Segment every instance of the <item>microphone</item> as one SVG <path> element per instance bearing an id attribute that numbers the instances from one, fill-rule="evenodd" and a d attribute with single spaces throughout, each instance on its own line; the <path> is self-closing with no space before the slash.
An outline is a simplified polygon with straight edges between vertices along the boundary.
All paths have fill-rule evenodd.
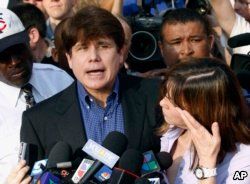
<path id="1" fill-rule="evenodd" d="M 48 157 L 47 166 L 46 164 L 46 169 L 41 173 L 39 177 L 36 177 L 36 179 L 35 183 L 45 184 L 50 183 L 59 183 L 60 181 L 59 177 L 61 177 L 60 171 L 55 170 L 58 168 L 70 167 L 69 166 L 68 164 L 60 165 L 60 163 L 64 163 L 70 160 L 72 153 L 71 147 L 66 142 L 58 141 L 53 147 Z"/>
<path id="2" fill-rule="evenodd" d="M 42 160 L 36 161 L 34 164 L 33 168 L 32 168 L 30 176 L 32 177 L 32 182 L 30 183 L 35 184 L 36 184 L 38 179 L 40 179 L 41 175 L 46 168 L 47 163 L 48 159 L 44 159 Z"/>
<path id="3" fill-rule="evenodd" d="M 151 184 L 151 183 L 148 179 L 144 178 L 139 178 L 135 180 L 134 184 Z"/>
<path id="4" fill-rule="evenodd" d="M 70 159 L 72 154 L 72 150 L 68 143 L 60 141 L 55 144 L 50 153 L 48 158 L 48 162 L 46 167 L 47 169 L 60 168 L 69 168 L 71 164 L 72 167 L 72 163 L 68 162 Z"/>
<path id="5" fill-rule="evenodd" d="M 18 161 L 23 160 L 25 160 L 27 165 L 31 168 L 33 167 L 35 162 L 37 161 L 38 157 L 38 149 L 37 145 L 27 143 L 23 142 L 21 142 L 20 145 L 18 157 Z M 29 173 L 27 174 L 30 174 L 30 170 Z"/>
<path id="6" fill-rule="evenodd" d="M 160 152 L 156 154 L 156 158 L 160 166 L 161 170 L 166 170 L 172 165 L 173 161 L 171 154 L 167 152 Z"/>
<path id="7" fill-rule="evenodd" d="M 243 46 L 250 45 L 250 33 L 242 33 L 244 34 L 240 34 L 232 37 L 228 39 L 228 45 L 232 48 L 234 48 Z"/>
<path id="8" fill-rule="evenodd" d="M 146 162 L 149 166 L 151 163 L 151 166 L 158 165 L 159 165 L 159 168 L 155 169 L 151 169 L 147 171 L 149 172 L 143 174 L 142 177 L 142 178 L 146 178 L 153 184 L 160 184 L 161 181 L 166 181 L 166 177 L 163 172 L 160 172 L 166 170 L 171 166 L 173 161 L 172 158 L 171 154 L 166 152 L 159 152 L 155 157 L 147 162 Z M 148 154 L 143 155 L 146 156 L 148 156 Z"/>
<path id="9" fill-rule="evenodd" d="M 70 179 L 74 182 L 72 183 L 78 183 L 83 177 L 92 165 L 93 165 L 94 161 L 89 159 L 83 159 L 82 161 L 75 172 L 72 178 Z"/>
<path id="10" fill-rule="evenodd" d="M 121 157 L 119 163 L 119 168 L 117 168 L 115 167 L 110 178 L 110 184 L 130 184 L 134 182 L 137 178 L 139 178 L 141 168 L 143 161 L 143 155 L 139 152 L 137 150 L 131 149 L 129 149 L 125 151 Z"/>
<path id="11" fill-rule="evenodd" d="M 124 152 L 127 146 L 128 141 L 125 135 L 119 132 L 115 131 L 113 131 L 108 134 L 102 144 L 102 146 L 90 139 L 87 142 L 84 146 L 83 149 L 85 152 L 96 160 L 93 164 L 88 170 L 79 183 L 81 184 L 87 182 L 104 164 L 112 168 L 118 160 L 120 155 Z"/>

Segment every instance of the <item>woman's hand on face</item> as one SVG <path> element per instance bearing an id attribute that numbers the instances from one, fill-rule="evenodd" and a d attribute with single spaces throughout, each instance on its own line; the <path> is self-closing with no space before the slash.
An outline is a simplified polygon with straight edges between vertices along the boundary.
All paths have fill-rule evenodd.
<path id="1" fill-rule="evenodd" d="M 10 184 L 27 184 L 31 183 L 31 177 L 27 175 L 28 169 L 29 171 L 29 166 L 27 166 L 25 161 L 23 160 L 21 160 L 16 167 L 12 170 L 7 179 L 7 183 Z"/>
<path id="2" fill-rule="evenodd" d="M 177 107 L 176 108 L 181 115 L 182 118 L 191 134 L 191 138 L 197 151 L 197 152 L 199 159 L 199 165 L 209 168 L 215 168 L 216 166 L 217 157 L 219 152 L 221 143 L 221 139 L 219 130 L 219 126 L 217 122 L 212 123 L 211 130 L 212 130 L 212 134 L 203 126 L 192 116 L 188 112 Z"/>

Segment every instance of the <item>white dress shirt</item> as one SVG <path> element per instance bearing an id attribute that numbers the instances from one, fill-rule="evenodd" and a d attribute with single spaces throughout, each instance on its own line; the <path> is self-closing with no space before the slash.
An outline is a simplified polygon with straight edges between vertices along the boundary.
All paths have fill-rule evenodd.
<path id="1" fill-rule="evenodd" d="M 20 139 L 20 131 L 22 115 L 23 111 L 26 110 L 26 105 L 24 95 L 20 88 L 14 87 L 6 84 L 0 81 L 0 146 L 0 184 L 5 183 L 6 178 L 12 168 L 16 166 L 18 159 L 18 155 Z M 67 73 L 60 69 L 52 65 L 46 64 L 42 64 L 34 63 L 31 78 L 29 82 L 32 86 L 32 90 L 34 98 L 37 103 L 52 96 L 53 95 L 61 91 L 70 85 L 74 81 Z"/>

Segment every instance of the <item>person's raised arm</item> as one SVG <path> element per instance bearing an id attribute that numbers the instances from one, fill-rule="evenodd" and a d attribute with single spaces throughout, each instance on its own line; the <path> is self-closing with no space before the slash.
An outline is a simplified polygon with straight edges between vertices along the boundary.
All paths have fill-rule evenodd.
<path id="1" fill-rule="evenodd" d="M 100 6 L 105 9 L 109 11 L 113 14 L 118 15 L 122 15 L 123 1 L 124 0 L 104 0 L 100 1 Z"/>
<path id="2" fill-rule="evenodd" d="M 230 0 L 210 0 L 210 3 L 212 7 L 216 17 L 220 25 L 225 32 L 228 36 L 230 35 L 233 28 L 234 24 L 236 20 L 236 14 L 230 2 Z"/>

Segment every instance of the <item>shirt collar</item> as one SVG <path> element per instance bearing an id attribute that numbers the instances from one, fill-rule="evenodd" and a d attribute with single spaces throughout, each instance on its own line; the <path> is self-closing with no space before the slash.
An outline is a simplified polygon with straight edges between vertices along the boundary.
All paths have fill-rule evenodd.
<path id="1" fill-rule="evenodd" d="M 80 82 L 80 81 L 77 80 L 77 88 L 80 99 L 83 100 L 84 98 L 84 102 L 82 102 L 86 105 L 89 105 L 91 98 L 90 100 L 90 96 L 89 94 L 84 87 Z M 112 97 L 114 93 L 115 97 L 115 101 L 118 101 L 119 91 L 119 79 L 117 76 L 115 82 L 112 93 L 111 93 L 108 98 L 109 99 L 111 95 Z"/>

